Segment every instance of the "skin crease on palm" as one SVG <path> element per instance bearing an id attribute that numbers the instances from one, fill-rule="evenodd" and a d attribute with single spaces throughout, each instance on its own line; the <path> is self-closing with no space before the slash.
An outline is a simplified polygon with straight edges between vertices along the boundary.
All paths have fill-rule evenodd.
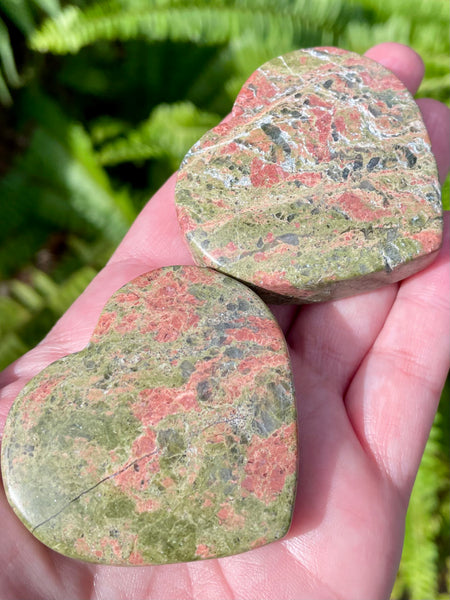
<path id="1" fill-rule="evenodd" d="M 430 267 L 403 282 L 350 298 L 307 307 L 281 306 L 273 309 L 286 335 L 290 348 L 299 408 L 300 458 L 298 492 L 292 526 L 286 538 L 250 552 L 228 558 L 173 565 L 122 568 L 87 564 L 64 557 L 44 547 L 18 522 L 1 491 L 0 597 L 4 600 L 75 599 L 117 600 L 216 599 L 389 599 L 401 555 L 406 508 L 449 365 L 449 251 L 447 218 L 447 236 L 440 255 Z M 194 263 L 178 229 L 173 201 L 175 177 L 171 177 L 146 206 L 103 271 L 95 279 L 39 346 L 13 364 L 0 377 L 0 432 L 15 396 L 27 381 L 49 363 L 86 345 L 106 299 L 118 288 L 140 274 L 165 265 Z M 366 54 L 392 70 L 414 94 L 420 85 L 424 68 L 421 58 L 408 47 L 387 42 L 369 50 Z M 418 101 L 432 141 L 442 182 L 450 165 L 450 113 L 445 106 L 433 100 Z"/>

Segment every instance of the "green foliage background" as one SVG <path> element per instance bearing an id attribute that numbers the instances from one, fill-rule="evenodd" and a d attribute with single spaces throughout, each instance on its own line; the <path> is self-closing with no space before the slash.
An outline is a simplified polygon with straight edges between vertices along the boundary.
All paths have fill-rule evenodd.
<path id="1" fill-rule="evenodd" d="M 208 129 L 215 125 L 229 110 L 244 80 L 263 62 L 292 49 L 320 45 L 335 45 L 363 53 L 369 46 L 386 40 L 412 45 L 425 60 L 426 74 L 418 96 L 429 96 L 448 103 L 450 87 L 449 56 L 449 12 L 447 0 L 429 0 L 412 4 L 407 0 L 107 0 L 65 2 L 58 0 L 0 0 L 0 367 L 5 367 L 38 342 L 102 267 L 148 198 L 176 168 L 189 147 Z M 449 597 L 450 496 L 449 435 L 449 387 L 447 383 L 416 483 L 407 517 L 405 547 L 392 598 L 405 600 L 435 599 Z M 444 207 L 449 208 L 449 179 L 443 189 Z"/>

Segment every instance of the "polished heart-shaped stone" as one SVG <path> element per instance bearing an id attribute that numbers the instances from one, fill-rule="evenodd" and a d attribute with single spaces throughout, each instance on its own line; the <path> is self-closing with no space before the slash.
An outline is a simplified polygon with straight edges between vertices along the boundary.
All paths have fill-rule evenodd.
<path id="1" fill-rule="evenodd" d="M 271 313 L 257 295 L 237 281 L 212 270 L 195 267 L 167 267 L 139 277 L 116 292 L 105 306 L 88 348 L 53 363 L 28 383 L 9 412 L 2 447 L 2 471 L 7 497 L 18 517 L 40 541 L 64 555 L 92 562 L 121 565 L 144 565 L 196 560 L 240 553 L 281 538 L 289 529 L 296 485 L 296 414 L 289 359 L 283 336 Z"/>
<path id="2" fill-rule="evenodd" d="M 317 48 L 297 51 L 271 60 L 253 74 L 239 93 L 230 118 L 204 135 L 187 154 L 179 171 L 176 189 L 176 200 L 179 222 L 197 263 L 215 268 L 249 284 L 267 300 L 275 302 L 312 302 L 347 296 L 400 280 L 431 263 L 442 242 L 442 215 L 437 170 L 426 130 L 416 103 L 402 83 L 388 70 L 368 58 L 334 48 Z"/>

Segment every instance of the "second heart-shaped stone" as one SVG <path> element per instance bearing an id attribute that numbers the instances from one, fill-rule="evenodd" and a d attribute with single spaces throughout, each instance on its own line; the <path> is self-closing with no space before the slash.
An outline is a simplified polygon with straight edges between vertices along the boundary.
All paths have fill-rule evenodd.
<path id="1" fill-rule="evenodd" d="M 416 103 L 406 88 L 391 72 L 368 58 L 334 48 L 318 48 L 298 51 L 271 60 L 253 74 L 239 93 L 230 119 L 208 132 L 187 154 L 177 176 L 176 199 L 179 221 L 196 261 L 244 281 L 269 301 L 312 302 L 347 296 L 399 280 L 416 272 L 431 262 L 441 244 L 442 226 L 440 195 L 436 166 L 425 127 Z"/>
<path id="2" fill-rule="evenodd" d="M 8 415 L 2 446 L 2 470 L 6 493 L 17 515 L 38 539 L 63 555 L 94 562 L 121 565 L 158 564 L 225 556 L 249 550 L 283 537 L 289 527 L 296 489 L 296 411 L 289 359 L 284 338 L 271 312 L 256 294 L 240 283 L 213 270 L 194 267 L 169 267 L 141 276 L 116 292 L 105 306 L 89 346 L 48 366 L 23 389 Z"/>

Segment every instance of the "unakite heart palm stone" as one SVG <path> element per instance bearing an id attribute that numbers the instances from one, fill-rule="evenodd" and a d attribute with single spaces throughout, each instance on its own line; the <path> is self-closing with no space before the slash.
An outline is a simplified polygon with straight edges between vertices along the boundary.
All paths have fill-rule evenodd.
<path id="1" fill-rule="evenodd" d="M 269 310 L 255 294 L 240 283 L 217 272 L 196 267 L 167 267 L 139 277 L 116 292 L 105 306 L 88 348 L 51 364 L 26 385 L 9 413 L 2 446 L 2 470 L 7 497 L 18 517 L 40 541 L 64 555 L 88 561 L 120 565 L 147 565 L 225 556 L 252 549 L 282 537 L 289 528 L 294 500 L 296 477 L 296 415 L 289 360 L 284 338 Z"/>
<path id="2" fill-rule="evenodd" d="M 425 127 L 416 103 L 402 83 L 388 70 L 368 58 L 336 48 L 316 48 L 296 51 L 267 62 L 250 77 L 237 97 L 230 119 L 205 134 L 186 155 L 178 175 L 176 197 L 179 222 L 197 263 L 215 268 L 247 283 L 271 301 L 313 302 L 346 296 L 397 281 L 421 269 L 432 261 L 441 243 L 442 231 L 441 205 L 436 166 Z"/>

